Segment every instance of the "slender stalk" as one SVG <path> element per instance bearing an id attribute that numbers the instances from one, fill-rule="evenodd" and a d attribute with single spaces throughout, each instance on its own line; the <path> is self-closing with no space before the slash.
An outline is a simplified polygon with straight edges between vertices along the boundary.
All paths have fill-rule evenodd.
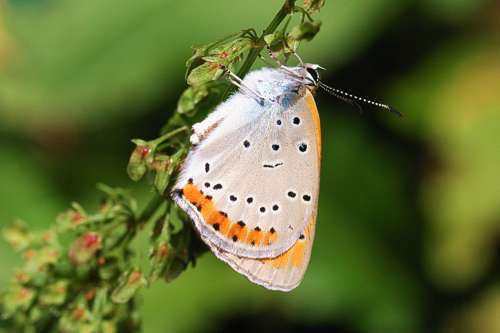
<path id="1" fill-rule="evenodd" d="M 240 69 L 237 74 L 241 79 L 246 75 L 257 58 L 259 54 L 263 48 L 265 44 L 264 39 L 265 36 L 274 32 L 284 19 L 293 11 L 295 4 L 296 0 L 286 0 L 282 7 L 274 17 L 270 24 L 265 29 L 259 38 L 257 42 L 255 47 L 250 51 L 245 61 Z"/>
<path id="2" fill-rule="evenodd" d="M 186 126 L 182 126 L 163 135 L 152 141 L 152 143 L 156 144 L 157 145 L 178 134 L 184 131 L 186 131 L 190 129 Z"/>

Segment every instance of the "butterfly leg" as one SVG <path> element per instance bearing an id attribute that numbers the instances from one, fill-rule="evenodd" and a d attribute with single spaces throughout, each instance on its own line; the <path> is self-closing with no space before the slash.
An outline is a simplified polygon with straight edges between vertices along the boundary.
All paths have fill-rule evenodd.
<path id="1" fill-rule="evenodd" d="M 267 48 L 270 58 L 273 59 L 280 68 L 288 73 L 293 77 L 300 80 L 299 82 L 302 82 L 302 78 L 292 71 L 280 61 L 278 57 L 273 53 L 269 46 L 267 46 Z M 299 60 L 300 66 L 304 66 L 304 65 L 301 58 L 293 51 L 292 50 L 292 54 Z"/>
<path id="2" fill-rule="evenodd" d="M 223 66 L 223 69 L 228 76 L 229 81 L 234 85 L 240 89 L 243 93 L 253 96 L 259 104 L 263 105 L 265 100 L 266 99 L 262 96 L 256 91 L 244 84 L 243 80 L 227 68 Z"/>
<path id="3" fill-rule="evenodd" d="M 269 57 L 275 61 L 278 66 L 282 68 L 285 67 L 278 57 L 276 56 L 268 45 L 266 48 L 267 48 L 268 53 Z"/>

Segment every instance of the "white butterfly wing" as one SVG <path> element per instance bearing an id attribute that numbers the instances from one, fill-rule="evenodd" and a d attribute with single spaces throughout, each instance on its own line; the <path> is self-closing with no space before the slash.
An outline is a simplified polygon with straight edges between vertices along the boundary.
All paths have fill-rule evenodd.
<path id="1" fill-rule="evenodd" d="M 320 141 L 319 130 L 319 120 L 312 95 L 308 93 L 288 110 L 278 105 L 264 108 L 251 98 L 238 93 L 222 104 L 202 123 L 198 126 L 199 144 L 189 153 L 174 191 L 174 199 L 190 215 L 204 240 L 222 251 L 241 257 L 252 258 L 272 258 L 280 255 L 295 244 L 304 231 L 311 217 L 315 216 L 319 186 Z"/>

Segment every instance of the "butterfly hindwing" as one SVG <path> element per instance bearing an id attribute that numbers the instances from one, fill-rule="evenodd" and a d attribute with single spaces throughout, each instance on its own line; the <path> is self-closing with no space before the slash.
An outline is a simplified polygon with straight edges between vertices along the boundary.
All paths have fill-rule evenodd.
<path id="1" fill-rule="evenodd" d="M 244 275 L 251 281 L 272 290 L 289 291 L 293 289 L 300 284 L 307 269 L 310 258 L 314 238 L 315 228 L 315 218 L 312 217 L 304 232 L 294 244 L 291 248 L 274 258 L 268 258 L 260 259 L 240 257 L 228 252 L 223 251 L 212 245 L 210 247 L 217 257 L 230 265 L 235 270 Z"/>

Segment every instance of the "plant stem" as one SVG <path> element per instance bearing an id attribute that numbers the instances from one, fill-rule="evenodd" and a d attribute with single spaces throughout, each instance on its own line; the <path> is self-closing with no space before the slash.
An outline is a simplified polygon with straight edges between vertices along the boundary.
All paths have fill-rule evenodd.
<path id="1" fill-rule="evenodd" d="M 293 11 L 295 4 L 296 0 L 286 0 L 282 7 L 274 17 L 270 24 L 265 29 L 261 35 L 256 43 L 257 44 L 249 53 L 245 61 L 240 69 L 237 74 L 241 79 L 245 76 L 250 69 L 253 64 L 264 46 L 264 37 L 269 34 L 273 33 L 285 18 Z"/>
<path id="2" fill-rule="evenodd" d="M 160 144 L 166 140 L 182 132 L 190 129 L 186 126 L 182 126 L 163 135 L 159 137 L 151 142 L 157 145 Z"/>

